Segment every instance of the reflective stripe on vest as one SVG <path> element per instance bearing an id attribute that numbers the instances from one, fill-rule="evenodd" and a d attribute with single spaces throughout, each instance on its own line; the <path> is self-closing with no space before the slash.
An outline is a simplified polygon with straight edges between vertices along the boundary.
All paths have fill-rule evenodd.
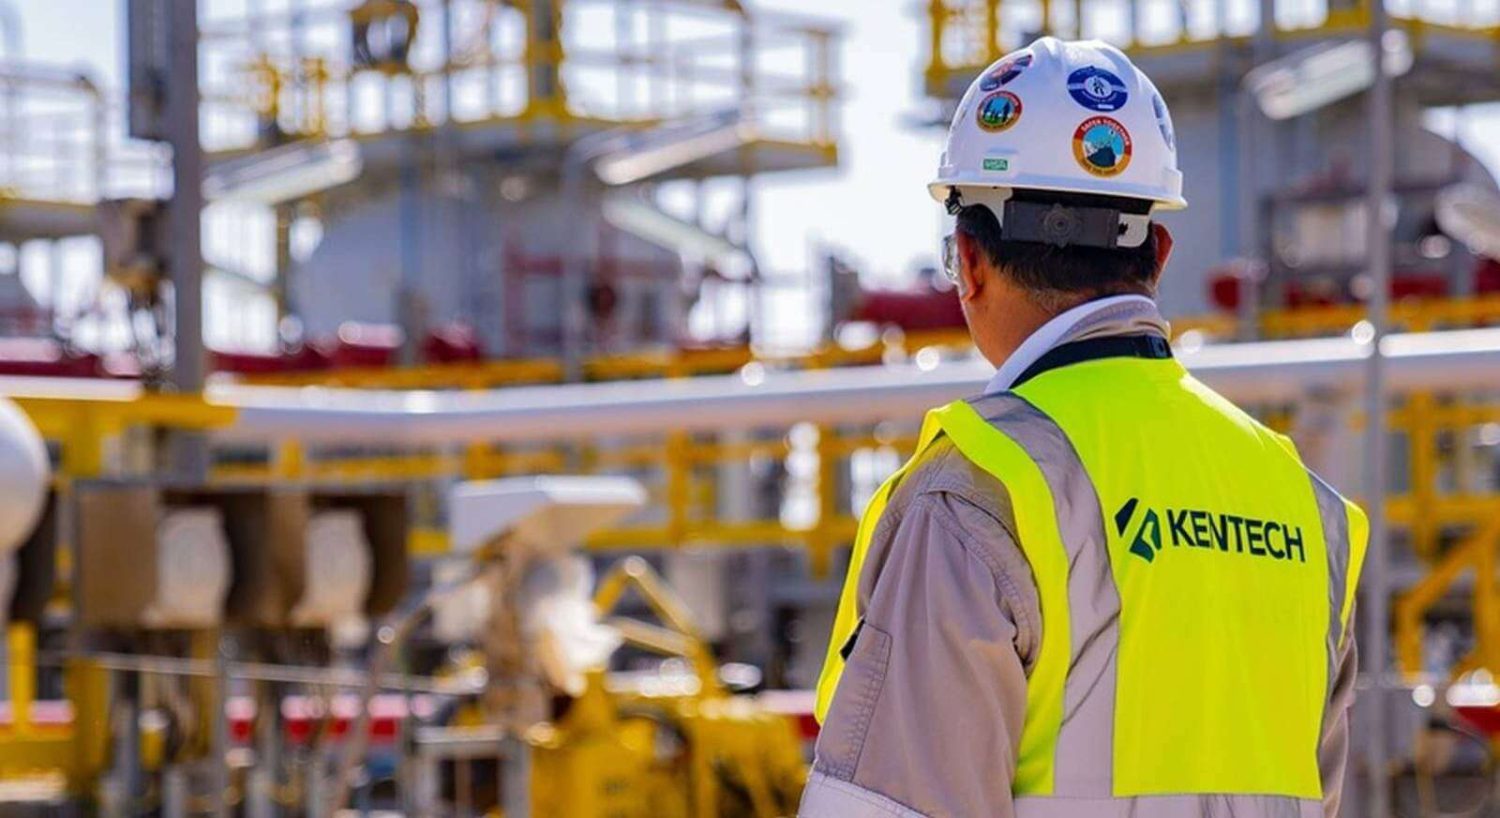
<path id="1" fill-rule="evenodd" d="M 1116 359 L 1085 362 L 1045 373 L 1010 393 L 951 404 L 928 414 L 914 459 L 877 491 L 860 525 L 818 695 L 818 717 L 826 715 L 843 668 L 839 652 L 859 618 L 857 591 L 865 554 L 894 487 L 940 433 L 970 460 L 1001 481 L 1010 496 L 1020 546 L 1033 571 L 1043 618 L 1040 646 L 1031 668 L 1014 790 L 1022 803 L 1046 796 L 1101 799 L 1204 794 L 1282 799 L 1282 814 L 1297 815 L 1322 796 L 1317 749 L 1337 652 L 1347 627 L 1367 534 L 1365 515 L 1304 469 L 1290 441 L 1262 427 L 1196 381 L 1176 362 Z M 1107 394 L 1108 401 L 1078 399 Z"/>

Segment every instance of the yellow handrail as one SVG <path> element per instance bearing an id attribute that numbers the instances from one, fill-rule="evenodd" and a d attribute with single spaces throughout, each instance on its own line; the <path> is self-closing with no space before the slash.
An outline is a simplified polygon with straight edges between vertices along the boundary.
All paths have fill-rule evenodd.
<path id="1" fill-rule="evenodd" d="M 1027 29 L 1006 30 L 1002 8 L 1014 15 L 1016 0 L 929 0 L 926 10 L 929 43 L 928 60 L 924 73 L 928 95 L 941 99 L 954 99 L 975 73 L 1003 54 L 1007 42 L 1017 46 L 1020 35 L 1032 33 L 1035 24 L 1027 22 Z M 1217 19 L 1212 30 L 1180 27 L 1163 40 L 1143 41 L 1132 21 L 1113 39 L 1121 48 L 1143 52 L 1213 46 L 1220 43 L 1244 41 L 1246 34 L 1224 28 L 1225 20 Z M 1342 36 L 1366 30 L 1369 10 L 1364 0 L 1353 8 L 1329 10 L 1322 20 L 1313 23 L 1278 24 L 1272 34 L 1275 38 Z M 1431 29 L 1493 41 L 1500 38 L 1500 28 L 1471 8 L 1472 19 L 1443 23 L 1418 15 L 1392 14 L 1391 25 L 1408 29 L 1416 49 L 1424 46 L 1420 34 Z M 1039 16 L 1043 33 L 1050 30 L 1051 0 L 1035 0 L 1027 5 Z M 1089 31 L 1087 36 L 1101 36 L 1099 32 Z"/>
<path id="2" fill-rule="evenodd" d="M 230 74 L 204 87 L 210 149 L 228 152 L 248 147 L 269 122 L 288 138 L 361 137 L 422 130 L 447 123 L 466 127 L 488 123 L 515 123 L 521 138 L 552 138 L 571 129 L 530 129 L 538 120 L 561 121 L 568 125 L 654 123 L 716 110 L 727 99 L 755 98 L 757 109 L 774 108 L 776 115 L 762 122 L 766 139 L 823 149 L 834 145 L 838 86 L 831 74 L 837 29 L 798 18 L 767 13 L 745 14 L 732 8 L 685 0 L 664 0 L 612 12 L 631 15 L 630 37 L 586 44 L 564 36 L 582 16 L 598 13 L 599 0 L 562 0 L 552 5 L 552 20 L 535 19 L 532 4 L 469 3 L 481 9 L 482 26 L 446 56 L 417 48 L 400 60 L 359 66 L 339 47 L 318 44 L 346 43 L 351 19 L 329 0 L 314 0 L 296 16 L 271 11 L 211 24 L 204 42 L 209 54 L 235 53 L 235 63 L 258 76 L 254 86 L 273 95 L 247 93 L 243 75 Z M 608 72 L 618 77 L 617 97 L 569 94 L 569 85 L 581 72 L 593 77 Z M 437 2 L 413 6 L 421 17 L 443 14 Z M 257 46 L 264 43 L 300 42 L 299 50 Z M 455 15 L 466 13 L 462 0 L 453 5 Z M 716 23 L 705 34 L 704 18 Z"/>

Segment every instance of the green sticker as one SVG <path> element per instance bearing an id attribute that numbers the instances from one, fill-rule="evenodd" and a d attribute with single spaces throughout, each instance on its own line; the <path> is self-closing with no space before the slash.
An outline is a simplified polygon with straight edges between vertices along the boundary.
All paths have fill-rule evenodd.
<path id="1" fill-rule="evenodd" d="M 983 161 L 983 170 L 988 171 L 1009 171 L 1009 160 L 1006 158 L 985 158 Z"/>

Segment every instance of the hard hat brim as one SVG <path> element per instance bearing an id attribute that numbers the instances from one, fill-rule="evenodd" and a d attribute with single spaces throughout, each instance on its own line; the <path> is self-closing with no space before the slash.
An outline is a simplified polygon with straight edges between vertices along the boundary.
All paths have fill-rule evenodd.
<path id="1" fill-rule="evenodd" d="M 1071 180 L 1050 180 L 1043 178 L 1029 178 L 1010 184 L 996 184 L 992 179 L 980 180 L 964 176 L 942 178 L 929 183 L 928 190 L 932 198 L 939 203 L 946 203 L 950 189 L 977 188 L 999 190 L 1031 190 L 1140 199 L 1153 202 L 1153 209 L 1166 211 L 1186 209 L 1188 202 L 1180 194 L 1173 196 L 1144 188 L 1134 191 L 1130 186 L 1114 183 L 1096 189 L 1082 186 Z"/>

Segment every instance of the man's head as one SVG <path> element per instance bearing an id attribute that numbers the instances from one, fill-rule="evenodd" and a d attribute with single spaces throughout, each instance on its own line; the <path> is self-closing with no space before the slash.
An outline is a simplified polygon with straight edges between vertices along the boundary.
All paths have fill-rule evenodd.
<path id="1" fill-rule="evenodd" d="M 1040 242 L 1006 240 L 993 213 L 985 206 L 971 205 L 958 210 L 949 261 L 967 322 L 979 351 L 997 367 L 1032 331 L 1053 317 L 1080 304 L 1108 296 L 1134 294 L 1153 297 L 1174 240 L 1162 225 L 1152 224 L 1144 241 L 1136 247 L 1111 249 L 1082 246 L 1058 246 Z"/>
<path id="2" fill-rule="evenodd" d="M 997 364 L 1048 318 L 1086 301 L 1117 294 L 1153 295 L 1172 240 L 1151 218 L 1155 210 L 1184 207 L 1170 115 L 1154 85 L 1117 48 L 1095 41 L 1070 43 L 1046 37 L 999 60 L 976 79 L 960 102 L 931 192 L 956 218 L 956 229 L 945 250 L 945 269 L 959 286 L 966 315 L 982 352 Z"/>

